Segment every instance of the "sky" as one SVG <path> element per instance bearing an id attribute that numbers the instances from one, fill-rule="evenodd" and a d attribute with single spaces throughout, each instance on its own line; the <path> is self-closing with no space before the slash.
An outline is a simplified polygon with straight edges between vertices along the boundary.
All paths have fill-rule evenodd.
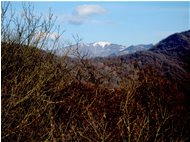
<path id="1" fill-rule="evenodd" d="M 105 41 L 123 45 L 127 46 L 141 44 L 149 44 L 151 43 L 156 44 L 161 40 L 174 33 L 184 31 L 190 29 L 190 2 L 164 2 L 166 1 L 158 2 L 152 1 L 144 2 L 94 2 L 90 1 L 80 2 L 75 1 L 69 2 L 52 2 L 32 2 L 37 13 L 47 14 L 50 7 L 52 12 L 57 18 L 56 25 L 60 25 L 61 30 L 64 31 L 62 36 L 63 40 L 68 40 L 72 41 L 73 35 L 77 35 L 81 38 L 83 43 L 90 43 L 100 41 Z M 12 7 L 18 12 L 21 8 L 21 2 L 12 2 Z"/>

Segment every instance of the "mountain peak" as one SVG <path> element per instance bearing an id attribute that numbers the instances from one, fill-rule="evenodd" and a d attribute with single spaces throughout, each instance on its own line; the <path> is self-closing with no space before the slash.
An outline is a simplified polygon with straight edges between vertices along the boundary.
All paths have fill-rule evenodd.
<path id="1" fill-rule="evenodd" d="M 183 32 L 179 33 L 176 33 L 169 36 L 158 43 L 152 50 L 158 50 L 158 49 L 163 52 L 173 52 L 175 49 L 175 51 L 190 50 L 190 30 L 188 31 Z"/>
<path id="2" fill-rule="evenodd" d="M 105 41 L 98 41 L 100 42 L 95 42 L 94 41 L 93 46 L 102 46 L 103 47 L 108 46 L 112 43 Z"/>

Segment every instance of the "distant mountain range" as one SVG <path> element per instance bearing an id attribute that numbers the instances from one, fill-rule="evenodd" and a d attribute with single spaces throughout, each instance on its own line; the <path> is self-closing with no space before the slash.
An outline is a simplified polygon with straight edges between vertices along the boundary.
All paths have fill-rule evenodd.
<path id="1" fill-rule="evenodd" d="M 58 49 L 55 51 L 56 55 L 61 56 L 62 56 L 67 53 L 70 57 L 74 56 L 79 53 L 81 56 L 85 56 L 88 58 L 98 57 L 102 57 L 115 56 L 128 54 L 133 53 L 137 51 L 141 51 L 150 49 L 153 45 L 153 44 L 144 45 L 144 44 L 137 45 L 133 45 L 128 47 L 122 45 L 110 43 L 111 42 L 107 42 L 99 41 L 101 42 L 96 42 L 87 44 L 83 43 L 73 45 L 63 48 Z"/>
<path id="2" fill-rule="evenodd" d="M 119 52 L 118 52 L 115 54 L 116 56 L 121 55 L 129 54 L 134 53 L 138 51 L 145 51 L 153 47 L 153 44 L 141 44 L 137 45 L 132 45 L 124 49 Z"/>

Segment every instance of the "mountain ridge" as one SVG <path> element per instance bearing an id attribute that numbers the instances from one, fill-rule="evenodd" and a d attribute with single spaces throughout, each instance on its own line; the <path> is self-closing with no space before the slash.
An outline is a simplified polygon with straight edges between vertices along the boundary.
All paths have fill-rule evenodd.
<path id="1" fill-rule="evenodd" d="M 117 44 L 115 44 L 110 42 L 98 41 L 100 42 L 85 43 L 81 43 L 73 45 L 67 46 L 68 47 L 58 49 L 55 51 L 56 55 L 61 56 L 62 56 L 66 53 L 69 53 L 66 51 L 71 51 L 69 55 L 70 56 L 72 57 L 74 55 L 71 53 L 77 50 L 83 56 L 87 56 L 88 58 L 101 57 L 117 56 L 121 55 L 135 53 L 133 52 L 147 50 L 153 46 L 153 44 L 143 44 L 128 46 L 128 47 L 123 45 Z"/>
<path id="2" fill-rule="evenodd" d="M 190 93 L 190 85 L 189 87 L 190 81 L 190 30 L 187 31 L 173 34 L 160 41 L 160 42 L 148 50 L 146 51 L 141 51 L 134 53 L 126 55 L 122 55 L 118 57 L 115 57 L 120 59 L 122 63 L 127 64 L 131 64 L 135 61 L 140 69 L 146 68 L 146 66 L 152 67 L 157 70 L 160 74 L 171 80 L 175 82 L 178 82 L 182 92 L 184 91 L 187 96 L 190 97 L 188 94 Z M 126 70 L 123 72 L 127 72 Z"/>

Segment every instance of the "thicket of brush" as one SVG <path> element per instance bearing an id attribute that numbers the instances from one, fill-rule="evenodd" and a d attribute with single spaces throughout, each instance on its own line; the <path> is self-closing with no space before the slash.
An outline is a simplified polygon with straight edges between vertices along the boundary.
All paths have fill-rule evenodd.
<path id="1" fill-rule="evenodd" d="M 147 67 L 138 72 L 138 78 L 128 77 L 119 81 L 117 86 L 113 88 L 105 85 L 103 82 L 109 82 L 109 76 L 101 74 L 90 61 L 78 55 L 78 61 L 74 62 L 67 57 L 59 58 L 52 53 L 47 53 L 41 49 L 48 44 L 44 44 L 49 39 L 44 39 L 32 40 L 34 34 L 38 29 L 40 25 L 45 29 L 47 33 L 52 31 L 48 27 L 50 21 L 46 23 L 37 23 L 36 19 L 32 17 L 30 9 L 25 8 L 25 14 L 21 19 L 26 19 L 25 24 L 21 23 L 16 23 L 15 28 L 17 29 L 14 33 L 19 35 L 12 36 L 10 31 L 12 26 L 6 26 L 10 23 L 15 23 L 16 18 L 12 15 L 11 19 L 6 19 L 6 13 L 9 8 L 7 3 L 2 3 L 2 26 L 1 31 L 2 35 L 1 44 L 1 73 L 2 77 L 1 96 L 1 119 L 1 131 L 2 141 L 94 141 L 125 141 L 129 142 L 146 141 L 173 141 L 177 142 L 190 140 L 189 136 L 190 128 L 190 117 L 188 109 L 184 102 L 184 96 L 178 89 L 175 83 L 170 81 L 163 77 L 156 74 L 155 68 Z M 35 29 L 37 30 L 30 30 L 30 28 Z M 100 82 L 100 78 L 104 80 Z"/>

